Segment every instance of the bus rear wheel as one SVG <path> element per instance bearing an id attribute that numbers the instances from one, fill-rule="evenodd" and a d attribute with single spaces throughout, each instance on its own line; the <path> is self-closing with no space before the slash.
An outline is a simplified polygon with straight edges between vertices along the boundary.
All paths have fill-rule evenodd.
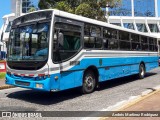
<path id="1" fill-rule="evenodd" d="M 140 64 L 139 69 L 139 74 L 138 75 L 140 79 L 143 79 L 145 76 L 146 71 L 145 68 L 144 64 Z"/>
<path id="2" fill-rule="evenodd" d="M 82 92 L 84 94 L 88 94 L 94 91 L 96 84 L 96 78 L 94 74 L 91 70 L 89 70 L 85 72 L 84 75 L 83 79 Z"/>

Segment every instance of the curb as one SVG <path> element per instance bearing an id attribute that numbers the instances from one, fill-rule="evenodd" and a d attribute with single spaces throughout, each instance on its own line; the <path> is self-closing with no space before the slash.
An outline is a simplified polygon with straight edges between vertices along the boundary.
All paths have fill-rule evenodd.
<path id="1" fill-rule="evenodd" d="M 16 88 L 14 86 L 6 85 L 2 85 L 4 86 L 0 86 L 0 90 L 12 88 Z"/>
<path id="2" fill-rule="evenodd" d="M 143 100 L 155 94 L 160 91 L 160 85 L 157 86 L 152 88 L 141 93 L 141 95 L 135 96 L 130 97 L 128 100 L 126 100 L 122 101 L 111 107 L 109 107 L 106 109 L 104 110 L 107 111 L 121 111 L 129 107 L 130 107 L 135 104 L 142 101 Z M 110 117 L 103 117 L 96 120 L 105 120 Z"/>
<path id="3" fill-rule="evenodd" d="M 155 94 L 155 93 L 160 91 L 160 85 L 157 86 L 152 88 L 141 93 L 140 95 L 136 96 L 132 96 L 127 100 L 122 101 L 113 106 L 106 109 L 107 110 L 114 111 L 118 111 L 126 108 L 126 106 L 133 104 L 142 100 L 146 98 L 147 97 L 151 96 L 151 95 Z"/>
<path id="4" fill-rule="evenodd" d="M 131 100 L 133 101 L 128 102 L 122 107 L 116 110 L 117 111 L 121 111 L 128 108 L 129 107 L 130 107 L 135 104 L 140 102 L 145 99 L 155 94 L 160 91 L 160 90 L 156 90 L 152 91 L 148 91 L 142 92 L 142 95 L 141 95 L 135 99 Z M 144 95 L 144 93 L 145 93 L 145 94 Z"/>

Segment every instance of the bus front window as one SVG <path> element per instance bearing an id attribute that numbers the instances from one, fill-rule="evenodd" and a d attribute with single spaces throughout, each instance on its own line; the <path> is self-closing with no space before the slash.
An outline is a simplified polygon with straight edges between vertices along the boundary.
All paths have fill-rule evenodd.
<path id="1" fill-rule="evenodd" d="M 43 23 L 39 24 L 38 22 L 38 24 L 26 26 L 16 28 L 12 28 L 11 31 L 9 43 L 8 60 L 9 61 L 42 61 L 46 61 L 48 57 L 48 53 L 49 35 L 49 23 Z"/>

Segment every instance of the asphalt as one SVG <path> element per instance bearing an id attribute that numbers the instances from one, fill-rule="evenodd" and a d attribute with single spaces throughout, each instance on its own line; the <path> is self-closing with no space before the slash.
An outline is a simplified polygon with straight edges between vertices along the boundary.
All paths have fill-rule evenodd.
<path id="1" fill-rule="evenodd" d="M 5 85 L 5 80 L 0 79 L 0 86 Z"/>
<path id="2" fill-rule="evenodd" d="M 0 90 L 11 88 L 13 88 L 13 86 L 7 85 L 5 83 L 5 79 L 0 79 Z"/>
<path id="3" fill-rule="evenodd" d="M 158 86 L 157 89 L 152 88 L 151 92 L 146 92 L 142 94 L 139 98 L 132 100 L 134 101 L 129 102 L 121 108 L 118 110 L 115 111 L 123 111 L 125 112 L 130 111 L 134 111 L 138 112 L 136 111 L 142 112 L 140 111 L 145 111 L 152 112 L 150 111 L 156 112 L 153 114 L 157 114 L 157 111 L 160 111 L 160 86 Z M 121 120 L 137 120 L 141 119 L 148 120 L 152 119 L 155 120 L 159 120 L 160 118 L 160 117 L 141 117 L 142 118 L 136 117 L 110 117 L 108 118 L 101 118 L 101 120 L 107 120 L 105 119 L 114 120 L 116 119 Z M 10 86 L 5 84 L 5 80 L 0 80 L 0 90 L 10 88 L 14 86 Z M 160 116 L 160 112 L 158 112 L 159 116 Z"/>

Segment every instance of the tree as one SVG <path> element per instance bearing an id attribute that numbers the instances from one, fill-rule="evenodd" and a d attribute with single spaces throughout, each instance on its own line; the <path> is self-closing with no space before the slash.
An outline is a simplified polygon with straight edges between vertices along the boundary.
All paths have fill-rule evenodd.
<path id="1" fill-rule="evenodd" d="M 75 14 L 90 18 L 99 20 L 104 21 L 106 21 L 105 14 L 104 10 L 103 12 L 102 10 L 98 4 L 92 3 L 84 3 L 80 4 L 77 8 L 76 7 Z"/>
<path id="2" fill-rule="evenodd" d="M 64 11 L 71 13 L 74 13 L 73 10 L 69 4 L 65 1 L 59 1 L 61 2 L 57 2 L 54 6 L 53 8 Z"/>
<path id="3" fill-rule="evenodd" d="M 52 8 L 57 9 L 68 12 L 87 17 L 103 21 L 107 20 L 105 18 L 105 13 L 106 15 L 105 11 L 102 10 L 102 8 L 110 7 L 111 8 L 115 6 L 116 6 L 120 5 L 121 1 L 122 0 L 40 0 L 39 3 L 39 8 L 41 9 L 45 9 Z"/>
<path id="4" fill-rule="evenodd" d="M 32 7 L 27 11 L 30 12 L 36 11 L 36 8 L 35 7 Z"/>
<path id="5" fill-rule="evenodd" d="M 40 9 L 48 9 L 52 7 L 58 2 L 64 1 L 68 3 L 72 8 L 75 8 L 79 6 L 80 4 L 85 3 L 96 3 L 98 4 L 102 7 L 106 7 L 107 4 L 107 7 L 113 7 L 121 5 L 121 0 L 40 0 L 38 6 Z"/>
<path id="6" fill-rule="evenodd" d="M 54 1 L 50 0 L 40 0 L 38 4 L 38 7 L 41 9 L 49 9 L 51 5 L 52 5 Z"/>
<path id="7" fill-rule="evenodd" d="M 83 3 L 81 4 L 76 8 L 75 13 L 75 14 L 80 15 L 85 17 L 94 18 L 94 16 L 95 12 L 93 11 L 92 10 L 91 6 L 89 4 Z"/>

